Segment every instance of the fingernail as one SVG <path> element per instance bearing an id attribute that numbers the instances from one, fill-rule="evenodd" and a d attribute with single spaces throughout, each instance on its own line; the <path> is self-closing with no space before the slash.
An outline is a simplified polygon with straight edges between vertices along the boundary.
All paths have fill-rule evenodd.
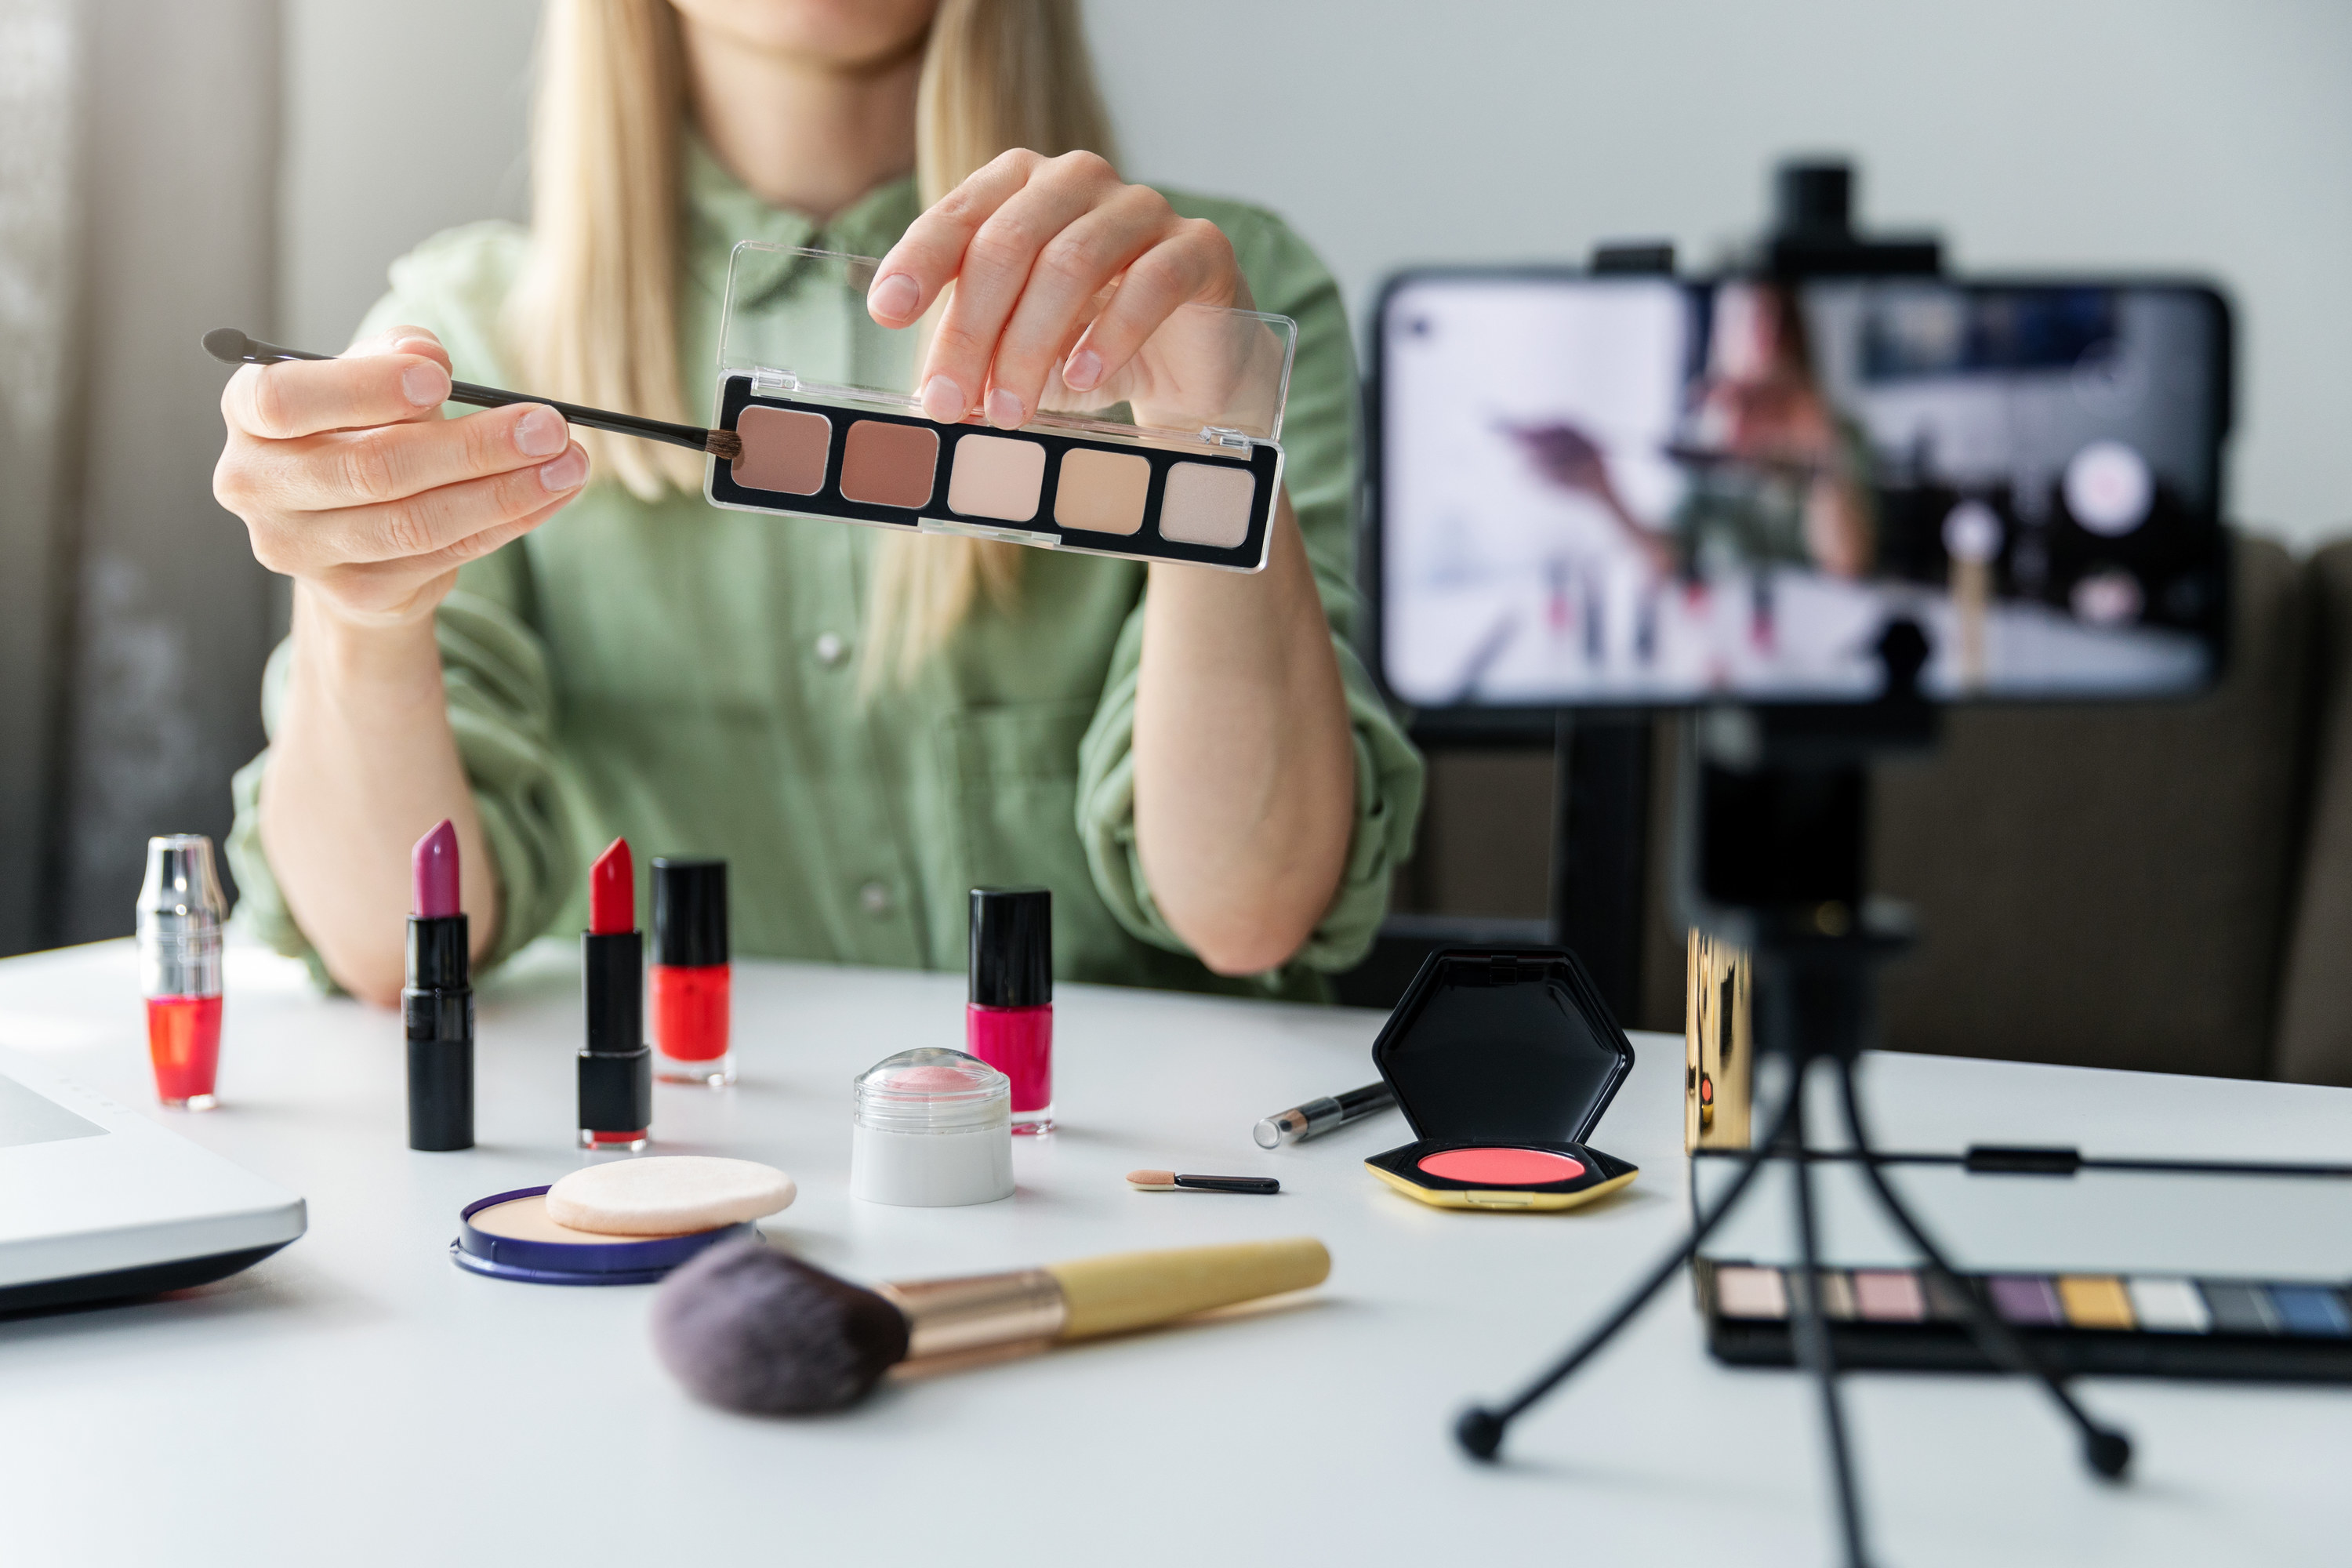
<path id="1" fill-rule="evenodd" d="M 563 456 L 541 466 L 538 471 L 544 488 L 551 492 L 560 492 L 577 488 L 585 479 L 589 464 L 584 452 L 575 448 L 565 452 Z"/>
<path id="2" fill-rule="evenodd" d="M 414 405 L 420 407 L 431 406 L 444 401 L 449 389 L 449 377 L 438 365 L 428 362 L 412 365 L 403 372 L 401 381 L 404 395 Z"/>
<path id="3" fill-rule="evenodd" d="M 945 375 L 935 375 L 925 384 L 920 397 L 925 416 L 936 422 L 946 423 L 961 420 L 970 406 L 959 384 Z"/>
<path id="4" fill-rule="evenodd" d="M 911 277 L 903 273 L 894 273 L 877 281 L 869 293 L 869 311 L 878 318 L 902 319 L 914 313 L 919 296 L 919 287 Z"/>
<path id="5" fill-rule="evenodd" d="M 1100 382 L 1103 367 L 1099 355 L 1089 348 L 1081 347 L 1068 356 L 1064 368 L 1063 380 L 1074 391 L 1092 390 Z"/>
<path id="6" fill-rule="evenodd" d="M 514 437 L 519 449 L 527 456 L 545 457 L 563 450 L 569 438 L 566 422 L 551 409 L 535 406 L 516 423 Z"/>
<path id="7" fill-rule="evenodd" d="M 1003 388 L 995 388 L 989 393 L 986 402 L 986 412 L 989 422 L 1001 428 L 1014 428 L 1023 423 L 1025 414 L 1022 399 Z"/>

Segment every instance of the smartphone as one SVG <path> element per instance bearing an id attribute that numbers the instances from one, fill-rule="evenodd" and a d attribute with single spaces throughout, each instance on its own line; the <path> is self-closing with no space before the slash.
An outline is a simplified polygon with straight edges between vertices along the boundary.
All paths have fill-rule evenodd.
<path id="1" fill-rule="evenodd" d="M 2223 447 L 2231 419 L 2231 323 L 2225 300 L 2209 284 L 2180 280 L 1720 278 L 1705 280 L 1490 268 L 1408 271 L 1382 288 L 1371 339 L 1367 564 L 1377 674 L 1393 698 L 1425 710 L 1862 702 L 1884 689 L 1877 641 L 1889 620 L 1907 616 L 1928 636 L 1923 689 L 1937 700 L 2159 699 L 2202 690 L 2221 670 L 2228 623 L 2229 559 L 2221 517 Z"/>

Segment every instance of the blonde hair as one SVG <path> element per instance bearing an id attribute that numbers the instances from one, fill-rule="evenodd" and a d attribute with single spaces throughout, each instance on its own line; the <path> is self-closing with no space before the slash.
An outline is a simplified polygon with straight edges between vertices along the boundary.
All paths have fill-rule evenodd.
<path id="1" fill-rule="evenodd" d="M 534 242 L 529 268 L 508 305 L 507 337 L 526 386 L 545 395 L 672 421 L 695 422 L 688 413 L 677 318 L 683 217 L 681 171 L 687 91 L 679 23 L 669 0 L 548 0 L 543 19 L 531 147 Z M 1082 149 L 1112 155 L 1108 117 L 1092 75 L 1076 0 L 940 0 L 926 45 L 918 92 L 916 179 L 926 207 L 1003 152 L 1022 147 L 1050 156 Z M 950 637 L 982 595 L 1009 604 L 1020 579 L 1020 547 L 946 535 L 897 535 L 881 541 L 871 594 L 865 672 L 907 678 Z M 649 501 L 669 489 L 699 490 L 704 460 L 681 449 L 575 430 L 600 471 Z"/>

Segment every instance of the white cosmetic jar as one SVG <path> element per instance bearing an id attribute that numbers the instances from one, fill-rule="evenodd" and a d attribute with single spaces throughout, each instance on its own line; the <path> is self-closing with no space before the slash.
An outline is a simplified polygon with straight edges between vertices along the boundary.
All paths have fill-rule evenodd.
<path id="1" fill-rule="evenodd" d="M 899 1206 L 959 1206 L 990 1202 L 1013 1195 L 1009 1081 L 1005 1074 L 976 1058 L 951 1049 L 924 1047 L 898 1053 L 877 1064 L 856 1080 L 850 1194 L 856 1199 Z"/>

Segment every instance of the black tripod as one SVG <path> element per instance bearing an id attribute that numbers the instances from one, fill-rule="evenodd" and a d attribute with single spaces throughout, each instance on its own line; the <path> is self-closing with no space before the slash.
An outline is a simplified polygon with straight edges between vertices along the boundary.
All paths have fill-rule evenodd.
<path id="1" fill-rule="evenodd" d="M 1909 944 L 1906 923 L 1895 910 L 1864 906 L 1868 760 L 1893 751 L 1926 749 L 1936 735 L 1935 711 L 1916 692 L 1927 645 L 1918 626 L 1895 621 L 1879 643 L 1887 694 L 1870 706 L 1714 711 L 1695 726 L 1696 753 L 1686 770 L 1680 835 L 1685 894 L 1698 923 L 1748 947 L 1754 957 L 1757 1054 L 1786 1063 L 1786 1089 L 1719 1200 L 1696 1218 L 1690 1235 L 1594 1331 L 1502 1407 L 1472 1406 L 1457 1421 L 1456 1438 L 1475 1458 L 1492 1459 L 1510 1421 L 1543 1398 L 1612 1338 L 1685 1265 L 1742 1197 L 1767 1158 L 1790 1162 L 1801 1268 L 1791 1275 L 1790 1312 L 1797 1359 L 1817 1380 L 1848 1568 L 1864 1568 L 1867 1557 L 1827 1324 L 1820 1298 L 1817 1237 L 1804 1097 L 1813 1068 L 1825 1065 L 1837 1079 L 1845 1126 L 1871 1190 L 1949 1299 L 1963 1305 L 1968 1330 L 1995 1364 L 2036 1377 L 2083 1434 L 2086 1463 L 2102 1478 L 2120 1478 L 2131 1456 L 2127 1438 L 2094 1420 L 2011 1330 L 1957 1279 L 1943 1251 L 1889 1186 L 1868 1133 L 1853 1076 L 1854 1060 L 1874 1037 L 1877 968 Z"/>

